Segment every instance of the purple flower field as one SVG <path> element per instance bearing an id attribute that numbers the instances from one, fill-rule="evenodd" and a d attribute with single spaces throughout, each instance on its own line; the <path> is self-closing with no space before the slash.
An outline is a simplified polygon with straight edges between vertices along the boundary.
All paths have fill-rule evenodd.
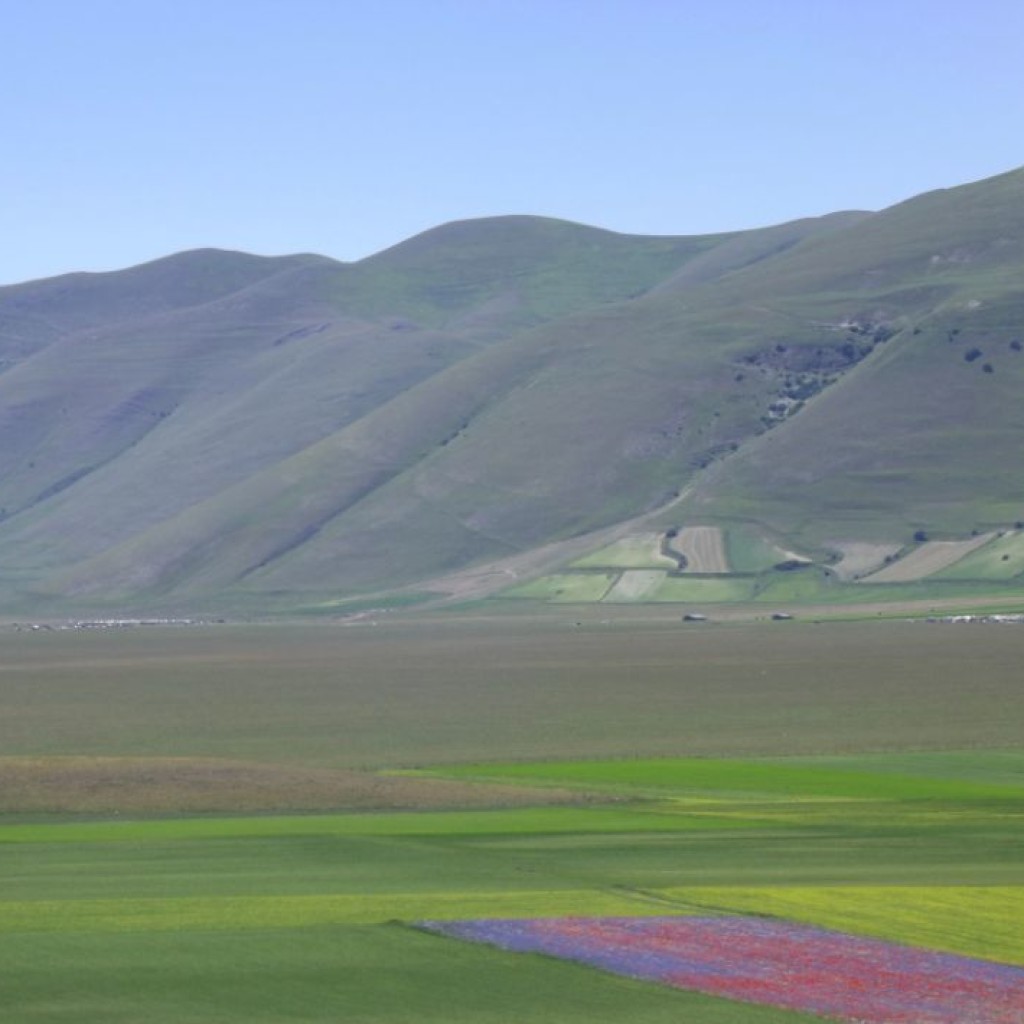
<path id="1" fill-rule="evenodd" d="M 511 951 L 540 953 L 580 962 L 616 973 L 718 996 L 870 1024 L 1024 1024 L 1024 968 L 895 944 L 788 922 L 747 917 L 680 917 L 648 918 L 578 918 L 425 922 L 422 927 L 449 936 L 491 944 Z"/>

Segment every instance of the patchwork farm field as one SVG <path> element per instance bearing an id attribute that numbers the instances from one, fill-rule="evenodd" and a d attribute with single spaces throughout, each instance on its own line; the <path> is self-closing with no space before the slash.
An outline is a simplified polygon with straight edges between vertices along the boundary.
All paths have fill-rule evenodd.
<path id="1" fill-rule="evenodd" d="M 867 582 L 906 582 L 930 576 L 955 565 L 975 551 L 993 540 L 993 534 L 985 534 L 980 536 L 958 541 L 940 541 L 926 542 L 897 562 L 866 577 Z"/>
<path id="2" fill-rule="evenodd" d="M 732 523 L 726 527 L 708 526 L 669 527 L 662 534 L 647 532 L 627 536 L 544 575 L 509 584 L 500 593 L 500 603 L 533 602 L 559 605 L 672 603 L 733 620 L 755 620 L 771 615 L 771 607 L 816 618 L 845 619 L 870 615 L 904 616 L 909 614 L 954 613 L 983 608 L 993 611 L 1017 611 L 1024 602 L 1024 532 L 1019 530 L 978 533 L 956 539 L 914 541 L 910 544 L 833 540 L 813 556 L 786 548 L 782 539 L 772 539 L 752 524 Z"/>
<path id="3" fill-rule="evenodd" d="M 1018 671 L 1024 630 L 876 623 L 719 626 L 696 633 L 667 618 L 576 619 L 552 617 L 395 620 L 376 626 L 278 626 L 98 633 L 0 633 L 0 972 L 0 1019 L 20 1022 L 447 1021 L 797 1022 L 821 1019 L 819 1009 L 754 1004 L 733 992 L 668 987 L 568 960 L 517 952 L 424 930 L 423 922 L 608 919 L 692 921 L 695 928 L 810 928 L 998 964 L 1003 972 L 1024 968 L 1024 858 L 1020 855 L 1024 801 L 1024 702 Z M 1011 1001 L 1002 1020 L 1024 1022 L 1024 1008 Z"/>

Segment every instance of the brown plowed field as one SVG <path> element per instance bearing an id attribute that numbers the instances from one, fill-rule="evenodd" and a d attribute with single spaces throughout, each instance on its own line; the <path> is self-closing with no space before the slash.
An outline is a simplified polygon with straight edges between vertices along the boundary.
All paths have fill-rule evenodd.
<path id="1" fill-rule="evenodd" d="M 695 573 L 724 574 L 730 572 L 724 544 L 724 538 L 720 528 L 707 526 L 694 526 L 681 529 L 672 542 L 672 548 L 686 556 L 687 560 L 686 571 Z"/>
<path id="2" fill-rule="evenodd" d="M 578 803 L 578 795 L 558 790 L 538 790 L 508 785 L 477 784 L 349 770 L 323 769 L 205 758 L 89 757 L 0 757 L 0 813 L 122 813 L 237 812 L 485 808 L 556 803 Z"/>

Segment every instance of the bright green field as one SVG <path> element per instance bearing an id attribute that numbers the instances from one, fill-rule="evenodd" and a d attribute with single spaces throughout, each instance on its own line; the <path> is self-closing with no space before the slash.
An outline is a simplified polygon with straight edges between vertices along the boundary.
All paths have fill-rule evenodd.
<path id="1" fill-rule="evenodd" d="M 752 581 L 740 578 L 702 578 L 678 576 L 667 578 L 650 599 L 659 602 L 718 603 L 750 600 L 753 595 Z"/>
<path id="2" fill-rule="evenodd" d="M 763 570 L 757 574 L 710 577 L 665 575 L 660 586 L 648 588 L 631 600 L 650 604 L 715 605 L 746 605 L 748 613 L 760 613 L 764 605 L 796 606 L 817 616 L 848 617 L 863 615 L 862 607 L 875 604 L 885 607 L 888 615 L 898 615 L 909 602 L 935 601 L 945 611 L 975 610 L 981 601 L 994 610 L 1019 611 L 1024 605 L 1024 589 L 1020 580 L 1023 564 L 1020 546 L 1005 564 L 997 550 L 991 554 L 989 545 L 948 569 L 924 580 L 901 583 L 840 582 L 814 567 L 790 572 Z M 502 599 L 526 599 L 552 604 L 616 604 L 620 599 L 614 585 L 621 572 L 593 570 L 557 573 L 539 578 L 502 592 Z M 917 608 L 916 615 L 928 614 L 929 608 Z"/>
<path id="3" fill-rule="evenodd" d="M 450 777 L 471 777 L 546 783 L 622 792 L 659 793 L 667 791 L 683 796 L 717 794 L 727 797 L 777 798 L 788 800 L 835 798 L 858 800 L 1024 801 L 1024 776 L 990 782 L 984 778 L 965 780 L 956 776 L 952 763 L 945 777 L 934 775 L 935 756 L 927 757 L 926 774 L 915 772 L 915 755 L 904 755 L 897 760 L 903 771 L 876 770 L 871 757 L 849 758 L 832 768 L 826 759 L 806 759 L 795 765 L 788 758 L 771 761 L 729 760 L 696 758 L 680 759 L 595 761 L 557 763 L 471 765 L 443 770 Z"/>
<path id="4" fill-rule="evenodd" d="M 777 888 L 703 888 L 670 890 L 672 896 L 694 905 L 777 916 L 853 933 L 1010 963 L 1024 964 L 1024 886 L 1010 887 L 963 886 L 957 887 L 901 886 L 817 887 L 809 886 Z"/>
<path id="5" fill-rule="evenodd" d="M 660 553 L 661 534 L 649 533 L 621 539 L 572 563 L 572 568 L 649 568 L 674 569 L 677 565 L 677 560 Z"/>
<path id="6" fill-rule="evenodd" d="M 991 541 L 936 575 L 935 579 L 964 580 L 1009 580 L 1024 573 L 1024 532 L 1009 532 Z"/>
<path id="7" fill-rule="evenodd" d="M 24 935 L 5 946 L 3 999 L 6 1020 L 21 1022 L 89 1021 L 98 1024 L 201 1024 L 229 1022 L 344 1024 L 516 1024 L 521 1021 L 614 1024 L 628 1020 L 656 1024 L 677 1024 L 681 1020 L 715 1024 L 797 1024 L 812 1018 L 671 991 L 540 957 L 525 957 L 443 939 L 396 925 L 374 927 L 320 926 L 301 929 L 214 933 L 191 931 L 110 935 L 71 933 L 55 936 Z"/>
<path id="8" fill-rule="evenodd" d="M 422 774 L 575 792 L 577 805 L 478 810 L 169 817 L 136 820 L 9 816 L 0 827 L 0 1020 L 57 1024 L 232 1024 L 243 1021 L 384 1024 L 415 1022 L 791 1024 L 812 1018 L 644 985 L 542 957 L 520 956 L 419 932 L 412 924 L 431 917 L 764 912 L 1019 963 L 1024 753 L 1010 742 L 1024 724 L 1019 686 L 1020 642 L 1015 631 L 865 624 L 688 630 L 674 621 L 597 628 L 483 621 L 450 628 L 438 622 L 360 630 L 286 629 L 141 635 L 6 637 L 0 723 L 6 756 L 66 753 L 140 756 L 152 752 L 323 764 L 377 764 L 413 784 Z"/>
<path id="9" fill-rule="evenodd" d="M 755 527 L 737 524 L 731 525 L 724 530 L 729 565 L 738 573 L 756 573 L 764 571 L 785 560 L 789 557 L 784 551 L 770 541 Z"/>
<path id="10" fill-rule="evenodd" d="M 506 592 L 505 596 L 516 598 L 529 598 L 555 602 L 590 602 L 599 601 L 605 596 L 617 577 L 617 573 L 595 572 L 563 573 L 545 577 L 517 586 Z"/>

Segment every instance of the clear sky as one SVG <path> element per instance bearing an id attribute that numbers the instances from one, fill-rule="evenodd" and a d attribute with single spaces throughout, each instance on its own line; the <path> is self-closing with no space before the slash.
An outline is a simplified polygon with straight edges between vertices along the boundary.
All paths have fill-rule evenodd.
<path id="1" fill-rule="evenodd" d="M 0 134 L 0 283 L 70 271 L 110 269 L 205 245 L 263 253 L 315 252 L 355 260 L 448 220 L 512 213 L 544 214 L 636 234 L 690 234 L 751 227 L 842 209 L 883 207 L 923 191 L 982 178 L 1024 164 L 1024 4 L 1019 0 L 317 0 L 1 0 L 3 111 Z"/>

